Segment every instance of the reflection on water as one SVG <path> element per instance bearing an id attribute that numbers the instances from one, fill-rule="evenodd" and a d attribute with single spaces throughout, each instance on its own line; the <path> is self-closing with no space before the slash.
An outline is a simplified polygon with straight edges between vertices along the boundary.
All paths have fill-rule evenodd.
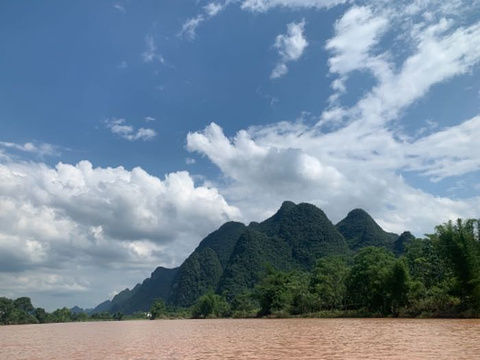
<path id="1" fill-rule="evenodd" d="M 356 319 L 321 319 L 237 320 L 182 320 L 107 322 L 11 326 L 0 327 L 0 359 L 183 359 L 188 360 L 207 359 L 410 359 L 480 359 L 480 320 Z"/>

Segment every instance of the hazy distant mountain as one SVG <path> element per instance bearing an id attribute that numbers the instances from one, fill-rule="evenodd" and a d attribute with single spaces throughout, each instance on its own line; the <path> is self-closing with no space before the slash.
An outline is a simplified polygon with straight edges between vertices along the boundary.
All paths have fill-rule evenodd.
<path id="1" fill-rule="evenodd" d="M 70 308 L 70 312 L 73 314 L 80 314 L 84 313 L 89 314 L 94 310 L 92 309 L 84 309 L 77 306 L 72 306 L 74 307 Z"/>
<path id="2" fill-rule="evenodd" d="M 369 214 L 360 209 L 353 210 L 340 222 L 334 226 L 321 209 L 313 205 L 303 203 L 297 205 L 287 200 L 272 217 L 260 223 L 254 222 L 247 226 L 237 222 L 228 222 L 205 238 L 179 268 L 169 269 L 159 267 L 153 272 L 151 277 L 131 290 L 127 289 L 121 292 L 110 301 L 105 302 L 96 307 L 94 312 L 104 311 L 129 313 L 148 310 L 155 298 L 161 298 L 172 305 L 186 307 L 191 305 L 202 295 L 209 291 L 224 292 L 231 296 L 254 287 L 264 272 L 267 264 L 281 270 L 310 270 L 318 259 L 327 255 L 341 255 L 350 253 L 366 246 L 382 246 L 392 250 L 403 249 L 404 243 L 409 240 L 406 232 L 401 237 L 384 231 Z"/>
<path id="3" fill-rule="evenodd" d="M 117 294 L 111 301 L 106 301 L 97 306 L 91 313 L 108 312 L 112 313 L 119 312 L 129 314 L 139 311 L 148 311 L 155 298 L 159 298 L 164 299 L 166 302 L 170 296 L 171 285 L 176 274 L 179 268 L 169 269 L 162 267 L 158 267 L 151 275 L 151 277 L 144 280 L 141 284 L 137 284 L 132 290 L 126 289 Z"/>
<path id="4" fill-rule="evenodd" d="M 95 307 L 91 312 L 93 314 L 105 312 L 109 312 L 111 308 L 111 302 L 110 300 L 106 300 Z"/>

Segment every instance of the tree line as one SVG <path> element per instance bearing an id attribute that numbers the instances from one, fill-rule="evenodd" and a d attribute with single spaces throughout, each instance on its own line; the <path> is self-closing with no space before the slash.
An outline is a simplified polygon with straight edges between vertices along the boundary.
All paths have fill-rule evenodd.
<path id="1" fill-rule="evenodd" d="M 108 321 L 128 319 L 143 319 L 147 316 L 143 311 L 132 315 L 125 316 L 120 313 L 111 314 L 106 312 L 91 314 L 84 312 L 76 312 L 66 307 L 57 309 L 49 313 L 44 308 L 38 307 L 33 307 L 30 297 L 22 297 L 15 299 L 11 299 L 4 297 L 0 297 L 0 325 L 40 324 L 49 323 L 81 322 L 86 321 Z"/>
<path id="2" fill-rule="evenodd" d="M 319 259 L 311 272 L 292 271 L 286 272 L 267 266 L 264 277 L 253 289 L 229 299 L 228 293 L 222 294 L 208 293 L 202 296 L 191 309 L 191 316 L 195 318 L 215 317 L 292 316 L 366 316 L 421 317 L 478 317 L 480 313 L 480 222 L 476 220 L 459 221 L 436 226 L 434 234 L 428 235 L 423 239 L 412 239 L 408 241 L 401 256 L 396 256 L 384 247 L 365 247 L 352 256 L 329 256 Z"/>
<path id="3" fill-rule="evenodd" d="M 401 255 L 396 256 L 384 247 L 365 247 L 353 255 L 327 256 L 319 259 L 311 271 L 280 271 L 267 264 L 263 276 L 253 289 L 231 296 L 226 292 L 219 294 L 211 290 L 200 297 L 194 305 L 187 309 L 167 306 L 162 299 L 155 299 L 147 317 L 152 319 L 185 317 L 200 318 L 241 317 L 335 316 L 454 317 L 480 317 L 480 220 L 470 220 L 451 222 L 435 227 L 435 232 L 423 239 L 412 238 L 406 243 Z M 73 312 L 67 308 L 58 309 L 50 313 L 41 308 L 35 308 L 27 296 L 13 300 L 0 296 L 0 325 L 102 320 L 121 320 L 133 318 L 145 318 L 146 314 L 141 312 L 127 316 L 118 312 L 114 314 L 107 313 L 89 314 Z"/>

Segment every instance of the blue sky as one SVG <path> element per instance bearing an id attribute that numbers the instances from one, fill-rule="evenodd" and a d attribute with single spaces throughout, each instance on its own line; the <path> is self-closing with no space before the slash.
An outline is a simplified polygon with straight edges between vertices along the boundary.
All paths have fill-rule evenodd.
<path id="1" fill-rule="evenodd" d="M 355 207 L 366 209 L 386 230 L 398 232 L 409 230 L 419 236 L 432 231 L 435 225 L 459 217 L 480 217 L 480 4 L 477 0 L 463 1 L 408 0 L 402 1 L 309 0 L 125 1 L 5 1 L 0 4 L 0 204 L 0 296 L 31 296 L 36 305 L 51 308 L 76 305 L 90 307 L 145 278 L 157 266 L 178 266 L 203 237 L 227 220 L 260 221 L 272 214 L 286 199 L 317 204 L 336 223 Z"/>

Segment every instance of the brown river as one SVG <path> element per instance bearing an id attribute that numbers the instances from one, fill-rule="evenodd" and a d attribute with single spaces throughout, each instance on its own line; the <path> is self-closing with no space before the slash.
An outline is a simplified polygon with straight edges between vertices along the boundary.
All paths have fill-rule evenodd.
<path id="1" fill-rule="evenodd" d="M 480 320 L 360 319 L 294 319 L 264 320 L 260 319 L 242 320 L 175 320 L 104 322 L 11 326 L 0 327 L 0 359 L 180 359 L 184 360 L 209 359 L 435 359 L 480 359 Z"/>

